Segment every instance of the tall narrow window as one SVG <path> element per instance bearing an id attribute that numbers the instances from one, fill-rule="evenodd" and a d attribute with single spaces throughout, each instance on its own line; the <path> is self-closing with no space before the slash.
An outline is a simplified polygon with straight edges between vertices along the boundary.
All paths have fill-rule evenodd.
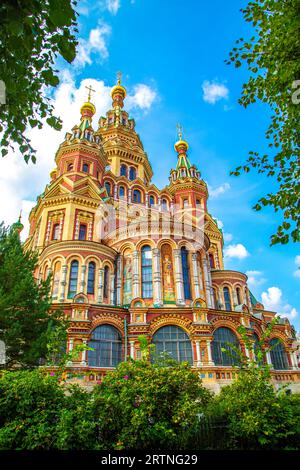
<path id="1" fill-rule="evenodd" d="M 223 290 L 224 299 L 225 303 L 225 309 L 228 311 L 232 310 L 231 309 L 231 299 L 229 289 L 228 287 L 224 287 Z"/>
<path id="2" fill-rule="evenodd" d="M 112 195 L 111 194 L 111 184 L 109 182 L 105 182 L 105 186 L 108 196 Z"/>
<path id="3" fill-rule="evenodd" d="M 94 294 L 95 278 L 95 262 L 90 262 L 88 268 L 88 272 L 87 289 L 87 293 L 90 294 Z"/>
<path id="4" fill-rule="evenodd" d="M 212 357 L 215 365 L 221 365 L 225 366 L 236 365 L 238 364 L 238 356 L 235 350 L 240 345 L 236 336 L 229 328 L 225 327 L 221 327 L 216 330 L 213 335 L 213 340 L 211 344 Z M 233 349 L 229 347 L 233 345 Z"/>
<path id="5" fill-rule="evenodd" d="M 237 287 L 236 290 L 237 299 L 238 305 L 241 305 L 242 304 L 241 291 L 240 287 Z"/>
<path id="6" fill-rule="evenodd" d="M 87 227 L 86 224 L 80 224 L 79 229 L 79 234 L 78 239 L 81 240 L 86 240 Z"/>
<path id="7" fill-rule="evenodd" d="M 149 199 L 149 203 L 150 207 L 154 205 L 155 203 L 155 201 L 154 196 L 150 195 Z"/>
<path id="8" fill-rule="evenodd" d="M 283 343 L 277 338 L 272 338 L 270 341 L 271 350 L 270 351 L 271 361 L 273 366 L 275 370 L 286 370 L 289 368 L 288 363 L 287 357 Z"/>
<path id="9" fill-rule="evenodd" d="M 58 223 L 54 224 L 52 234 L 52 240 L 57 240 L 59 239 L 60 225 L 61 224 Z"/>
<path id="10" fill-rule="evenodd" d="M 189 205 L 189 200 L 187 199 L 183 199 L 183 208 L 187 208 Z"/>
<path id="11" fill-rule="evenodd" d="M 133 193 L 133 202 L 136 203 L 141 203 L 141 192 L 138 190 L 134 190 Z"/>
<path id="12" fill-rule="evenodd" d="M 124 198 L 125 196 L 125 190 L 124 186 L 120 186 L 119 189 L 119 198 Z"/>
<path id="13" fill-rule="evenodd" d="M 153 296 L 152 277 L 152 251 L 150 245 L 146 245 L 142 247 L 141 255 L 142 287 L 142 298 L 146 299 L 148 298 L 152 298 Z"/>
<path id="14" fill-rule="evenodd" d="M 190 278 L 189 268 L 188 257 L 188 252 L 186 248 L 182 246 L 181 251 L 182 265 L 182 269 L 184 288 L 184 294 L 185 300 L 189 300 L 193 297 L 191 297 Z"/>
<path id="15" fill-rule="evenodd" d="M 103 296 L 106 301 L 108 301 L 109 295 L 109 277 L 110 271 L 108 266 L 105 266 L 104 270 L 104 274 L 103 291 Z"/>
<path id="16" fill-rule="evenodd" d="M 129 180 L 131 180 L 131 181 L 136 179 L 136 169 L 134 167 L 130 167 L 129 174 Z"/>
<path id="17" fill-rule="evenodd" d="M 161 207 L 163 211 L 167 211 L 168 207 L 167 201 L 166 199 L 162 199 L 161 203 Z"/>
<path id="18" fill-rule="evenodd" d="M 73 260 L 71 263 L 70 273 L 69 284 L 68 297 L 71 298 L 77 293 L 78 270 L 78 268 L 79 264 L 77 260 Z"/>
<path id="19" fill-rule="evenodd" d="M 73 164 L 71 163 L 69 163 L 67 167 L 67 171 L 73 171 Z"/>
<path id="20" fill-rule="evenodd" d="M 215 267 L 214 257 L 212 253 L 209 254 L 209 255 L 210 266 L 213 270 Z"/>
<path id="21" fill-rule="evenodd" d="M 89 165 L 85 163 L 84 163 L 82 168 L 83 172 L 84 172 L 88 173 L 89 171 Z"/>
<path id="22" fill-rule="evenodd" d="M 120 176 L 124 176 L 127 177 L 127 166 L 123 164 L 122 164 L 120 168 Z"/>

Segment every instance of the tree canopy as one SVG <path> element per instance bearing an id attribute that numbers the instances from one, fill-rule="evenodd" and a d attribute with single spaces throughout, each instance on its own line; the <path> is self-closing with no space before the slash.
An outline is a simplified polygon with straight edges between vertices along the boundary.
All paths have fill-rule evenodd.
<path id="1" fill-rule="evenodd" d="M 255 34 L 248 40 L 241 38 L 236 41 L 236 45 L 230 53 L 230 58 L 225 62 L 240 67 L 243 63 L 247 66 L 250 73 L 248 81 L 244 84 L 242 93 L 239 103 L 246 108 L 251 104 L 260 101 L 269 105 L 271 112 L 270 124 L 265 133 L 269 149 L 268 154 L 262 154 L 255 150 L 250 151 L 246 163 L 236 168 L 231 174 L 238 176 L 242 172 L 249 172 L 251 168 L 265 174 L 269 177 L 277 180 L 278 184 L 274 192 L 270 192 L 259 199 L 254 209 L 259 211 L 265 206 L 269 206 L 282 213 L 282 218 L 276 233 L 271 236 L 271 244 L 281 243 L 286 244 L 291 240 L 295 242 L 300 241 L 300 134 L 300 6 L 299 0 L 252 0 L 242 11 L 245 21 L 252 24 Z"/>
<path id="2" fill-rule="evenodd" d="M 29 251 L 25 251 L 20 241 L 18 233 L 14 226 L 9 229 L 0 224 L 0 338 L 5 344 L 6 361 L 5 367 L 10 368 L 16 365 L 26 367 L 31 367 L 37 365 L 39 359 L 47 357 L 49 347 L 48 343 L 52 336 L 52 332 L 56 325 L 60 325 L 60 318 L 62 314 L 58 311 L 54 312 L 50 310 L 51 301 L 50 294 L 50 277 L 45 281 L 37 282 L 34 275 L 37 265 L 37 254 Z"/>
<path id="3" fill-rule="evenodd" d="M 0 5 L 0 61 L 2 88 L 5 87 L 6 102 L 0 105 L 0 124 L 2 156 L 7 155 L 9 148 L 13 149 L 18 148 L 23 155 L 26 162 L 30 160 L 36 161 L 35 151 L 24 133 L 26 129 L 37 127 L 41 130 L 44 121 L 57 130 L 61 129 L 61 120 L 53 115 L 53 107 L 46 92 L 59 84 L 58 71 L 54 68 L 57 58 L 61 56 L 70 63 L 75 59 L 77 41 L 75 37 L 76 27 L 76 15 L 74 8 L 77 3 L 73 0 L 47 0 L 43 1 L 35 0 L 3 0 Z"/>

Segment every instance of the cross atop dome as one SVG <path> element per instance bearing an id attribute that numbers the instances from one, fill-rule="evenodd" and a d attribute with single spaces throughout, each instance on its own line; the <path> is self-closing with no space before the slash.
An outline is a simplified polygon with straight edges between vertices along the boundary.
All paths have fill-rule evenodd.
<path id="1" fill-rule="evenodd" d="M 90 102 L 91 97 L 91 93 L 96 91 L 94 89 L 93 90 L 90 84 L 89 86 L 84 87 L 88 90 L 88 96 L 87 101 Z"/>
<path id="2" fill-rule="evenodd" d="M 119 72 L 117 72 L 117 84 L 113 87 L 111 92 L 111 96 L 113 100 L 113 108 L 123 108 L 124 104 L 124 99 L 126 96 L 126 89 L 121 84 L 122 74 L 119 70 Z"/>

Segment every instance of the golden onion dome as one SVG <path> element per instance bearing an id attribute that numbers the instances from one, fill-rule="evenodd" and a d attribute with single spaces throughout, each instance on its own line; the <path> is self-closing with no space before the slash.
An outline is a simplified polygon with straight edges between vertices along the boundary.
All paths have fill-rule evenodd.
<path id="1" fill-rule="evenodd" d="M 181 148 L 185 150 L 186 151 L 187 151 L 189 147 L 188 143 L 184 140 L 181 139 L 177 141 L 174 145 L 174 150 L 178 152 Z"/>
<path id="2" fill-rule="evenodd" d="M 118 93 L 122 94 L 125 99 L 126 95 L 126 90 L 122 85 L 118 84 L 114 86 L 111 91 L 111 97 L 112 97 L 117 93 Z"/>
<path id="3" fill-rule="evenodd" d="M 90 102 L 86 102 L 81 106 L 80 110 L 81 114 L 82 114 L 84 110 L 90 110 L 93 115 L 96 113 L 96 109 L 94 105 Z"/>

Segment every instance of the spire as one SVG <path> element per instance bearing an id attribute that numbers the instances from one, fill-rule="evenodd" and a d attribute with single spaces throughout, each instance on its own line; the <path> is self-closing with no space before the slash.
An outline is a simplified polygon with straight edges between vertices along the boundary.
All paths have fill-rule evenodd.
<path id="1" fill-rule="evenodd" d="M 90 85 L 85 87 L 88 91 L 88 95 L 87 100 L 80 108 L 81 116 L 81 120 L 79 126 L 74 126 L 72 130 L 74 134 L 74 138 L 86 139 L 90 140 L 89 137 L 93 132 L 92 125 L 92 118 L 96 111 L 94 104 L 90 102 L 92 92 L 95 92 Z M 70 138 L 72 140 L 71 135 Z"/>
<path id="2" fill-rule="evenodd" d="M 188 143 L 182 138 L 183 132 L 183 128 L 181 124 L 176 125 L 179 140 L 174 144 L 174 148 L 177 153 L 178 157 L 176 169 L 171 171 L 171 179 L 170 177 L 171 182 L 186 178 L 200 178 L 200 173 L 195 166 L 191 164 L 189 159 L 187 155 L 187 151 L 189 147 Z"/>
<path id="3" fill-rule="evenodd" d="M 118 71 L 117 76 L 117 84 L 113 87 L 111 92 L 111 96 L 113 100 L 112 104 L 113 108 L 123 108 L 124 104 L 124 100 L 126 96 L 126 88 L 121 85 L 122 73 Z"/>

